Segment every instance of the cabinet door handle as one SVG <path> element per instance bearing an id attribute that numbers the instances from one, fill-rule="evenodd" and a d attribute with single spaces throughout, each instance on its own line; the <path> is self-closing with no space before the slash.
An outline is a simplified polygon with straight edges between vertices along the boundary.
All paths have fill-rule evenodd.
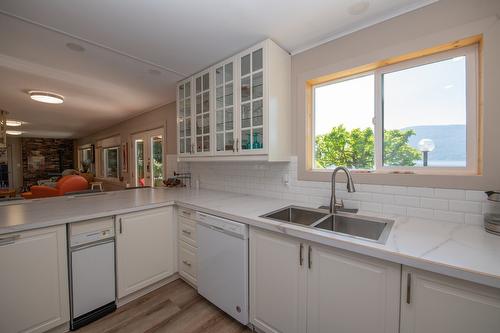
<path id="1" fill-rule="evenodd" d="M 3 237 L 5 238 L 0 238 L 0 246 L 8 245 L 10 244 L 14 244 L 16 240 L 18 240 L 20 237 L 20 235 L 11 235 L 13 236 Z"/>
<path id="2" fill-rule="evenodd" d="M 119 233 L 121 234 L 123 233 L 122 218 L 119 218 Z"/>
<path id="3" fill-rule="evenodd" d="M 237 138 L 236 141 L 236 152 L 239 152 L 239 138 Z"/>
<path id="4" fill-rule="evenodd" d="M 303 264 L 303 243 L 300 243 L 299 258 L 299 263 L 301 267 Z"/>
<path id="5" fill-rule="evenodd" d="M 191 235 L 191 232 L 186 230 L 182 230 L 182 234 L 183 233 L 187 235 Z"/>
<path id="6" fill-rule="evenodd" d="M 191 267 L 192 264 L 188 261 L 184 260 L 183 259 L 182 263 L 190 267 Z"/>
<path id="7" fill-rule="evenodd" d="M 308 268 L 311 269 L 312 267 L 312 248 L 310 245 L 308 248 Z"/>
<path id="8" fill-rule="evenodd" d="M 407 273 L 407 282 L 406 299 L 406 303 L 409 304 L 411 303 L 411 273 Z"/>

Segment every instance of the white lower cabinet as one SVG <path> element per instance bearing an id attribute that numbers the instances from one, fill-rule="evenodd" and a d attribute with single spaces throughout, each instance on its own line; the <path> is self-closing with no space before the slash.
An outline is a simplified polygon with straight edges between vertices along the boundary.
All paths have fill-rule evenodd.
<path id="1" fill-rule="evenodd" d="M 328 333 L 333 332 L 346 333 L 353 332 L 398 333 L 399 314 L 400 265 L 319 245 L 271 232 L 251 228 L 250 239 L 250 310 L 251 322 L 258 328 L 266 332 L 277 332 L 288 333 L 301 332 Z"/>
<path id="2" fill-rule="evenodd" d="M 399 310 L 400 288 L 401 265 L 329 247 L 317 245 L 309 245 L 308 249 L 310 260 L 310 266 L 307 279 L 307 333 L 313 333 L 350 332 L 397 333 L 399 329 Z"/>
<path id="3" fill-rule="evenodd" d="M 117 270 L 117 291 L 119 299 L 172 275 L 177 271 L 176 225 L 173 213 L 173 208 L 171 206 L 116 216 L 116 248 Z"/>
<path id="4" fill-rule="evenodd" d="M 69 321 L 69 307 L 68 284 L 66 238 L 66 226 L 52 227 L 4 235 L 0 235 L 0 332 L 10 333 L 17 332 L 43 332 Z"/>
<path id="5" fill-rule="evenodd" d="M 401 333 L 500 333 L 500 290 L 416 269 L 404 267 L 402 276 L 401 309 Z"/>
<path id="6" fill-rule="evenodd" d="M 304 261 L 300 262 L 300 252 L 301 244 L 299 240 L 250 227 L 250 322 L 258 328 L 266 332 L 301 333 L 305 332 L 306 327 L 305 314 L 306 285 L 305 284 L 306 270 Z M 304 244 L 301 245 L 304 251 Z"/>

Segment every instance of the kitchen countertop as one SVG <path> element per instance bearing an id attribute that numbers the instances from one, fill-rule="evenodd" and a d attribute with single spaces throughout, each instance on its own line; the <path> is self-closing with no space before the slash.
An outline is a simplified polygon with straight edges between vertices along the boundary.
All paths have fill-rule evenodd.
<path id="1" fill-rule="evenodd" d="M 259 217 L 261 215 L 292 204 L 312 207 L 311 205 L 299 202 L 233 193 L 206 190 L 168 189 L 138 189 L 103 193 L 98 195 L 74 197 L 62 197 L 14 202 L 7 205 L 0 205 L 0 235 L 10 233 L 126 213 L 176 204 L 180 206 L 216 215 L 265 229 L 301 238 L 306 240 L 355 252 L 450 276 L 455 277 L 490 286 L 500 288 L 500 237 L 486 233 L 482 227 L 478 226 L 436 221 L 406 217 L 397 217 L 386 244 L 379 244 L 312 228 L 279 222 Z"/>

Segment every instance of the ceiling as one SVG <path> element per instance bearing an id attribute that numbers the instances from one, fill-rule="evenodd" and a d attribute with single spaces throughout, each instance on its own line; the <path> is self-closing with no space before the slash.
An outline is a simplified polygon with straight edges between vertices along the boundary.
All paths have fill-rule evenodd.
<path id="1" fill-rule="evenodd" d="M 9 118 L 27 122 L 22 127 L 25 136 L 78 138 L 175 100 L 175 82 L 268 37 L 293 54 L 436 1 L 432 0 L 368 0 L 364 1 L 342 0 L 256 0 L 250 1 L 216 0 L 207 1 L 197 0 L 150 0 L 134 1 L 112 0 L 2 0 L 0 4 L 0 108 L 10 112 Z M 31 101 L 26 92 L 30 90 L 47 90 L 63 95 L 66 101 L 60 105 L 47 105 Z M 67 48 L 66 43 L 75 43 L 85 48 L 82 53 Z"/>

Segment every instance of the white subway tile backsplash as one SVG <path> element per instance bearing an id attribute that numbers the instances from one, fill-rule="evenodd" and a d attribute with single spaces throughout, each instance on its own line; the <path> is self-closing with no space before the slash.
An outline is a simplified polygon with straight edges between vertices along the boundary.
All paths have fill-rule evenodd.
<path id="1" fill-rule="evenodd" d="M 395 204 L 404 206 L 409 207 L 420 207 L 420 199 L 419 197 L 411 196 L 395 196 L 395 201 L 394 199 Z"/>
<path id="2" fill-rule="evenodd" d="M 467 213 L 474 213 L 478 214 L 482 211 L 482 206 L 480 202 L 462 201 L 451 200 L 450 203 L 450 208 L 449 206 L 450 211 L 464 212 Z"/>
<path id="3" fill-rule="evenodd" d="M 434 213 L 434 219 L 444 221 L 458 223 L 464 223 L 465 221 L 465 214 L 456 212 L 448 211 L 435 210 Z"/>
<path id="4" fill-rule="evenodd" d="M 353 193 L 346 192 L 346 183 L 337 183 L 337 200 L 343 200 L 346 208 L 356 208 L 364 211 L 399 216 L 410 216 L 422 218 L 478 225 L 482 223 L 484 212 L 495 212 L 500 213 L 500 206 L 486 200 L 486 195 L 481 191 L 430 188 L 363 184 L 355 184 L 357 192 Z M 252 195 L 256 195 L 310 203 L 314 206 L 328 205 L 330 198 L 330 182 L 321 182 L 303 181 L 297 179 L 297 160 L 294 156 L 290 163 L 236 162 L 178 163 L 179 171 L 192 171 L 193 183 L 198 179 L 202 188 L 227 191 Z M 288 181 L 288 185 L 283 184 L 285 174 Z"/>
<path id="5" fill-rule="evenodd" d="M 434 189 L 434 193 L 435 197 L 439 198 L 450 199 L 461 200 L 465 200 L 465 190 L 449 189 Z"/>
<path id="6" fill-rule="evenodd" d="M 434 217 L 434 210 L 421 208 L 408 207 L 407 210 L 407 215 L 410 216 L 421 218 L 429 219 L 433 219 Z"/>
<path id="7" fill-rule="evenodd" d="M 439 199 L 425 198 L 421 198 L 421 207 L 424 208 L 437 209 L 444 210 L 448 210 L 449 204 L 449 200 Z"/>

